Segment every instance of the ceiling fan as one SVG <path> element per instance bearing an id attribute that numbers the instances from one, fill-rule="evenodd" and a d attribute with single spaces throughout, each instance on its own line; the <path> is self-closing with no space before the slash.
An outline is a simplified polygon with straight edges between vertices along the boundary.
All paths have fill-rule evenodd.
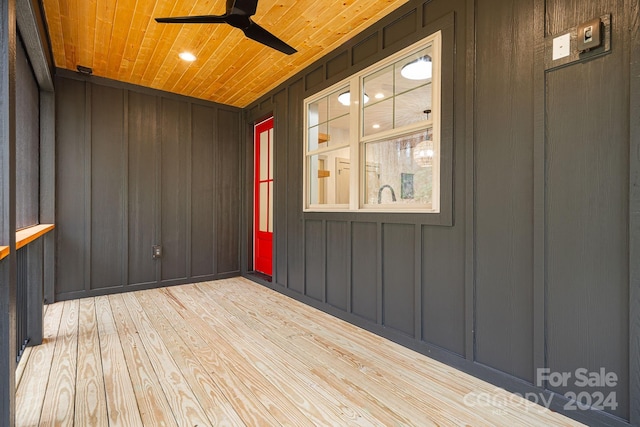
<path id="1" fill-rule="evenodd" d="M 247 37 L 289 55 L 298 51 L 254 22 L 251 18 L 256 12 L 258 0 L 227 0 L 226 5 L 226 13 L 223 15 L 212 15 L 192 16 L 176 17 L 154 18 L 159 23 L 178 23 L 182 24 L 195 23 L 211 23 L 215 24 L 222 23 L 226 23 L 234 27 L 242 30 Z"/>

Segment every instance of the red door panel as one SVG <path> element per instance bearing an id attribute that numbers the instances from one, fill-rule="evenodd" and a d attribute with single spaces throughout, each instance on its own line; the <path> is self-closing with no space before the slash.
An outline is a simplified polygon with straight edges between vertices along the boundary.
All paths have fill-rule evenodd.
<path id="1" fill-rule="evenodd" d="M 269 276 L 272 276 L 273 254 L 273 142 L 273 117 L 255 125 L 255 147 L 254 216 L 254 249 L 255 253 L 254 262 L 254 269 Z"/>

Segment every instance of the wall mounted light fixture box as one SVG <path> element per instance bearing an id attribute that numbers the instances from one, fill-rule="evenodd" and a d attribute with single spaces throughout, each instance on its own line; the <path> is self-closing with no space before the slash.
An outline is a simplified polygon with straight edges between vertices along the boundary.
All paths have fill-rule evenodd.
<path id="1" fill-rule="evenodd" d="M 577 48 L 579 52 L 587 52 L 600 46 L 602 42 L 601 31 L 602 24 L 600 18 L 595 18 L 578 26 L 577 43 Z"/>

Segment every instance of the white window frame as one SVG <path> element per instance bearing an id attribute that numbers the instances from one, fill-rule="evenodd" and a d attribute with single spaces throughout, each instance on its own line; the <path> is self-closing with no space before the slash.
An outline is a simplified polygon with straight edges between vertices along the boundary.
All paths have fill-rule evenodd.
<path id="1" fill-rule="evenodd" d="M 439 31 L 405 48 L 347 78 L 309 97 L 304 100 L 304 132 L 303 169 L 304 173 L 303 194 L 303 212 L 373 212 L 396 213 L 428 213 L 437 214 L 441 213 L 440 205 L 441 167 L 441 89 L 442 49 L 442 33 Z M 367 136 L 363 136 L 363 111 L 359 101 L 351 102 L 349 114 L 350 121 L 349 130 L 349 143 L 336 146 L 330 146 L 309 151 L 309 105 L 337 91 L 341 88 L 348 87 L 351 94 L 355 95 L 355 99 L 361 100 L 364 78 L 396 62 L 406 56 L 421 50 L 430 45 L 432 49 L 432 78 L 431 82 L 432 98 L 431 118 L 398 128 L 380 132 Z M 364 198 L 365 176 L 366 170 L 359 168 L 364 158 L 365 144 L 373 142 L 383 141 L 426 130 L 432 128 L 433 148 L 434 152 L 432 205 L 430 209 L 423 206 L 417 206 L 397 204 L 378 205 L 366 204 Z M 311 204 L 309 199 L 310 195 L 310 157 L 349 147 L 351 169 L 349 191 L 349 204 Z"/>

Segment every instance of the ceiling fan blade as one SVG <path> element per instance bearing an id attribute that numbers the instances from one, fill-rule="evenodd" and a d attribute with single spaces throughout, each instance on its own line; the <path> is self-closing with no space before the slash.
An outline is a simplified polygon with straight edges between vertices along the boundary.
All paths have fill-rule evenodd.
<path id="1" fill-rule="evenodd" d="M 198 23 L 226 23 L 227 15 L 203 15 L 201 16 L 191 16 L 173 17 L 155 18 L 156 22 L 161 23 L 177 23 L 181 24 Z"/>
<path id="2" fill-rule="evenodd" d="M 251 21 L 249 26 L 243 30 L 247 37 L 259 42 L 279 51 L 289 55 L 297 52 L 297 50 L 292 47 L 252 21 Z"/>
<path id="3" fill-rule="evenodd" d="M 234 9 L 241 12 L 245 15 L 252 16 L 256 13 L 258 0 L 227 0 L 227 14 L 230 14 L 234 12 Z"/>

